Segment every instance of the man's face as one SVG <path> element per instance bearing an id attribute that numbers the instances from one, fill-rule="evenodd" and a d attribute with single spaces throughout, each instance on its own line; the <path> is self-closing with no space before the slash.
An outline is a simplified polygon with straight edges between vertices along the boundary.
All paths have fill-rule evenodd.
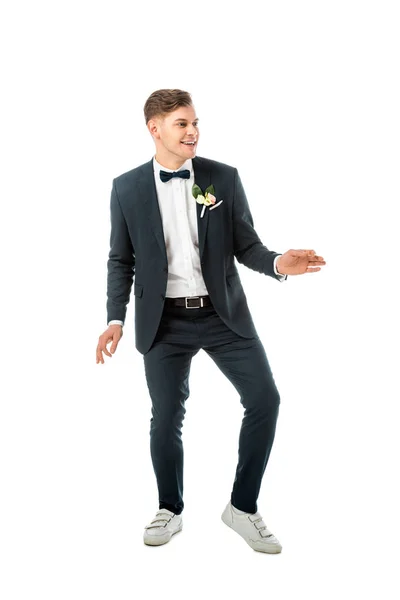
<path id="1" fill-rule="evenodd" d="M 159 117 L 149 120 L 147 126 L 155 141 L 156 145 L 156 160 L 168 168 L 176 169 L 189 158 L 195 158 L 199 136 L 198 121 L 195 110 L 193 106 L 180 107 L 163 118 Z"/>

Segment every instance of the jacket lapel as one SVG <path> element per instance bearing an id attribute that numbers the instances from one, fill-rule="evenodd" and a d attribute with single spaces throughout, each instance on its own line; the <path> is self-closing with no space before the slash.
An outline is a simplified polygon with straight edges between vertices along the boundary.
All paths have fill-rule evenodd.
<path id="1" fill-rule="evenodd" d="M 194 173 L 194 181 L 199 186 L 203 193 L 204 193 L 207 187 L 211 185 L 211 172 L 202 159 L 198 157 L 193 157 L 192 162 Z M 196 207 L 199 243 L 199 250 L 200 260 L 202 259 L 205 243 L 208 224 L 209 213 L 209 209 L 207 206 L 203 216 L 201 219 L 201 214 L 204 205 L 197 203 L 194 197 L 192 196 L 193 202 L 196 202 Z"/>
<path id="2" fill-rule="evenodd" d="M 138 183 L 140 196 L 144 202 L 144 207 L 152 228 L 161 250 L 167 262 L 167 256 L 161 217 L 154 178 L 153 165 L 153 158 L 148 162 L 143 165 L 142 173 Z M 200 187 L 203 192 L 211 183 L 211 171 L 206 165 L 204 160 L 199 157 L 194 157 L 192 161 L 195 183 Z M 199 243 L 200 260 L 204 250 L 209 214 L 209 209 L 207 206 L 202 219 L 200 216 L 203 208 L 203 205 L 196 202 L 195 198 L 192 195 L 192 201 L 196 203 L 196 208 Z"/>
<path id="3" fill-rule="evenodd" d="M 167 263 L 167 256 L 163 231 L 161 215 L 159 208 L 158 200 L 154 178 L 153 163 L 153 158 L 149 162 L 144 164 L 143 167 L 141 177 L 138 181 L 139 191 L 139 195 L 144 201 L 144 209 L 147 216 L 150 220 L 150 223 L 161 250 Z"/>

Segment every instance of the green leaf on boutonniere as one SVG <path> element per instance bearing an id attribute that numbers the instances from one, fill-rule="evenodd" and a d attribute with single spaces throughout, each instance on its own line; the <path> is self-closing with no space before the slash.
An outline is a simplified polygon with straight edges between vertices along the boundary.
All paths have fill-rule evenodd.
<path id="1" fill-rule="evenodd" d="M 196 184 L 194 184 L 192 188 L 192 193 L 195 198 L 197 198 L 198 195 L 202 195 L 202 191 L 200 187 Z"/>
<path id="2" fill-rule="evenodd" d="M 215 195 L 215 190 L 213 185 L 212 184 L 205 190 L 205 194 L 209 193 L 213 195 Z"/>

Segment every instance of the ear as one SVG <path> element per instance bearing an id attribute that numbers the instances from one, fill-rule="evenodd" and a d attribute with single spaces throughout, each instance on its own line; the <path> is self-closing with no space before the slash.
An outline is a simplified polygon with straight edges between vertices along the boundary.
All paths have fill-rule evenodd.
<path id="1" fill-rule="evenodd" d="M 154 119 L 150 119 L 147 124 L 147 127 L 149 131 L 152 136 L 157 138 L 159 137 L 158 130 L 158 125 Z"/>

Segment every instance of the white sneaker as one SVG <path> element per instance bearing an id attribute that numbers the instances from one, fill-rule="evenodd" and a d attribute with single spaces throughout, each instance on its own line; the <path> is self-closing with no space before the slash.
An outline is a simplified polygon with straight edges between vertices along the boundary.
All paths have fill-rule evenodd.
<path id="1" fill-rule="evenodd" d="M 282 551 L 282 546 L 276 537 L 270 532 L 262 519 L 261 514 L 257 512 L 253 514 L 244 512 L 237 509 L 229 502 L 221 516 L 223 522 L 243 537 L 250 547 L 257 551 L 268 553 L 278 553 Z"/>
<path id="2" fill-rule="evenodd" d="M 182 529 L 182 519 L 181 515 L 177 515 L 167 509 L 163 508 L 156 513 L 156 517 L 152 520 L 150 524 L 145 527 L 144 536 L 144 543 L 148 545 L 161 545 L 170 541 L 171 537 Z"/>

